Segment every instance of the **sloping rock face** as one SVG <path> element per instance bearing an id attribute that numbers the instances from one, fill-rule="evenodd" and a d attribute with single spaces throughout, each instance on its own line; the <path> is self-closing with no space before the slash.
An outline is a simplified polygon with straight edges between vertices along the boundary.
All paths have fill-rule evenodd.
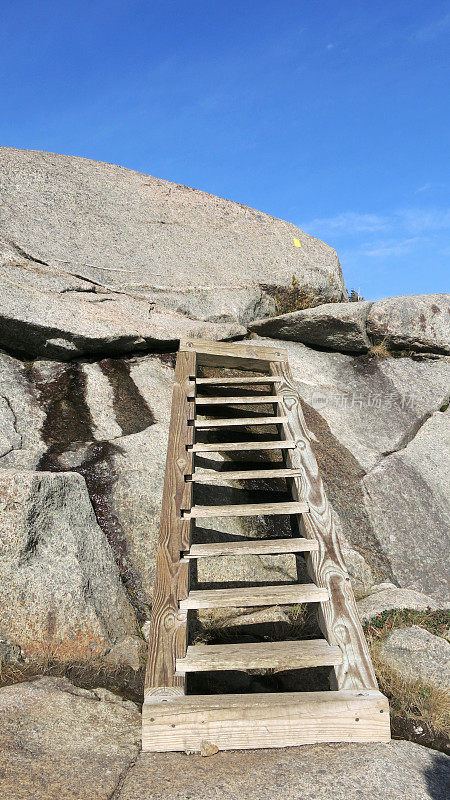
<path id="1" fill-rule="evenodd" d="M 344 352 L 367 352 L 370 348 L 371 344 L 366 331 L 366 321 L 372 303 L 367 301 L 352 303 L 334 303 L 324 304 L 314 307 L 252 322 L 248 326 L 250 330 L 261 335 L 294 341 Z"/>
<path id="2" fill-rule="evenodd" d="M 444 600 L 448 597 L 448 574 L 446 570 L 446 559 L 450 546 L 450 480 L 446 455 L 450 450 L 450 414 L 446 412 L 437 412 L 428 419 L 414 437 L 402 450 L 387 457 L 364 477 L 363 484 L 366 495 L 366 506 L 377 533 L 377 538 L 391 565 L 393 574 L 400 585 L 411 586 L 436 598 Z"/>
<path id="3" fill-rule="evenodd" d="M 248 328 L 259 335 L 300 342 L 310 345 L 342 352 L 366 352 L 375 344 L 384 343 L 388 349 L 443 354 L 450 354 L 450 294 L 430 294 L 401 296 L 375 302 L 363 301 L 353 303 L 331 303 L 250 322 Z"/>
<path id="4" fill-rule="evenodd" d="M 21 647 L 24 657 L 41 660 L 46 659 L 66 663 L 100 658 L 128 634 L 138 638 L 136 618 L 119 578 L 119 573 L 106 539 L 97 524 L 82 477 L 73 473 L 59 474 L 24 472 L 0 470 L 0 539 L 2 543 L 2 559 L 0 569 L 0 636 Z"/>
<path id="5" fill-rule="evenodd" d="M 96 692 L 78 688 L 65 679 L 43 678 L 0 689 L 0 797 L 13 800 L 108 800 L 112 797 L 123 774 L 137 756 L 140 743 L 140 715 L 136 706 L 108 692 Z"/>
<path id="6" fill-rule="evenodd" d="M 381 796 L 393 800 L 445 800 L 448 789 L 450 758 L 409 742 L 393 741 L 388 744 L 331 744 L 282 749 L 265 750 L 263 758 L 260 751 L 221 752 L 210 759 L 195 755 L 184 759 L 180 768 L 180 754 L 142 754 L 127 775 L 120 796 L 120 800 L 144 800 L 164 794 L 165 800 L 178 800 L 187 796 L 192 800 L 215 800 L 219 797 L 237 796 L 245 800 L 271 800 L 280 794 L 288 800 L 378 800 Z"/>
<path id="7" fill-rule="evenodd" d="M 393 349 L 405 349 L 446 354 L 450 353 L 450 294 L 431 294 L 423 295 L 403 296 L 385 299 L 374 303 L 369 313 L 367 321 L 367 331 L 372 340 L 377 343 L 385 339 Z"/>
<path id="8" fill-rule="evenodd" d="M 333 249 L 290 224 L 241 205 L 205 193 L 105 163 L 47 153 L 0 148 L 0 289 L 2 300 L 0 316 L 0 346 L 28 354 L 66 359 L 85 353 L 119 353 L 173 346 L 181 336 L 226 339 L 246 333 L 238 323 L 274 312 L 274 300 L 261 286 L 287 286 L 296 273 L 320 301 L 347 298 L 338 258 Z"/>

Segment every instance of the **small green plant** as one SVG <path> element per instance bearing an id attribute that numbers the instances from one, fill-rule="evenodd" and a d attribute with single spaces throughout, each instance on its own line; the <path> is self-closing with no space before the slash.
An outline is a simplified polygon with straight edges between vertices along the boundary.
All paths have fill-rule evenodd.
<path id="1" fill-rule="evenodd" d="M 429 608 L 423 611 L 419 611 L 412 609 L 386 610 L 370 620 L 364 627 L 364 631 L 368 639 L 383 639 L 390 633 L 393 628 L 411 627 L 413 624 L 424 628 L 433 634 L 449 640 L 450 616 L 450 611 L 446 610 L 432 610 Z"/>

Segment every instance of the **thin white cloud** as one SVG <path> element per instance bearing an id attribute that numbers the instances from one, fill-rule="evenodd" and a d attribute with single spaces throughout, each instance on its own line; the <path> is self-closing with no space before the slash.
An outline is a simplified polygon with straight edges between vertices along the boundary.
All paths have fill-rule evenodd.
<path id="1" fill-rule="evenodd" d="M 388 224 L 388 219 L 375 214 L 369 214 L 353 212 L 344 212 L 331 217 L 317 218 L 301 225 L 304 230 L 309 231 L 319 230 L 323 232 L 341 232 L 347 234 L 352 234 L 364 232 L 372 232 L 385 229 Z"/>
<path id="2" fill-rule="evenodd" d="M 362 249 L 359 254 L 375 258 L 382 258 L 390 256 L 399 256 L 412 251 L 413 247 L 420 239 L 420 237 L 411 237 L 413 238 L 397 241 L 398 242 L 393 241 L 381 243 L 371 249 Z"/>
<path id="3" fill-rule="evenodd" d="M 352 212 L 343 212 L 331 217 L 317 218 L 305 223 L 300 223 L 300 227 L 313 235 L 329 235 L 355 236 L 362 233 L 371 233 L 392 231 L 407 234 L 416 234 L 420 232 L 450 229 L 450 209 L 446 208 L 404 208 L 395 210 L 388 215 Z"/>
<path id="4" fill-rule="evenodd" d="M 433 188 L 433 184 L 431 183 L 427 183 L 415 190 L 414 194 L 418 194 L 426 192 L 432 189 Z"/>
<path id="5" fill-rule="evenodd" d="M 434 20 L 428 24 L 421 27 L 414 32 L 411 37 L 412 40 L 420 42 L 430 42 L 442 35 L 450 31 L 450 13 L 438 19 Z"/>
<path id="6" fill-rule="evenodd" d="M 450 228 L 450 209 L 441 209 L 437 208 L 431 209 L 413 209 L 409 208 L 400 210 L 395 213 L 399 223 L 403 226 L 406 231 L 415 232 L 419 232 L 435 230 L 444 230 Z"/>

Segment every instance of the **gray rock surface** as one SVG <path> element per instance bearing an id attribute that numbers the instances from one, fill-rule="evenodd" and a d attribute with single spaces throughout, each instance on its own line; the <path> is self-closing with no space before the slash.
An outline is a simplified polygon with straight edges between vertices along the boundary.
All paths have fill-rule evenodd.
<path id="1" fill-rule="evenodd" d="M 37 680 L 0 688 L 0 797 L 11 800 L 107 800 L 111 798 L 123 774 L 138 754 L 140 741 L 140 715 L 135 705 L 124 701 L 108 692 L 99 693 L 78 688 L 65 679 L 44 678 Z"/>
<path id="2" fill-rule="evenodd" d="M 348 297 L 335 250 L 290 224 L 244 206 L 205 193 L 106 163 L 40 152 L 0 148 L 1 241 L 0 278 L 1 295 L 0 344 L 31 354 L 65 359 L 81 353 L 106 352 L 110 354 L 172 345 L 182 336 L 201 335 L 205 338 L 227 338 L 244 333 L 238 323 L 272 312 L 275 303 L 261 285 L 289 285 L 293 273 L 303 276 L 303 282 L 323 301 Z M 294 238 L 300 241 L 301 247 L 294 246 Z"/>
<path id="3" fill-rule="evenodd" d="M 298 342 L 343 352 L 367 352 L 373 344 L 385 343 L 388 349 L 443 354 L 450 354 L 450 294 L 431 294 L 427 295 L 406 295 L 373 302 L 369 301 L 330 303 L 277 316 L 270 316 L 249 323 L 249 329 L 259 335 Z"/>
<path id="4" fill-rule="evenodd" d="M 276 796 L 286 800 L 362 800 L 446 800 L 449 784 L 449 758 L 410 742 L 393 741 L 388 744 L 336 744 L 258 751 L 221 752 L 209 758 L 203 758 L 199 755 L 185 756 L 178 754 L 142 754 L 127 775 L 120 796 L 120 800 L 152 800 L 163 796 L 167 800 L 180 800 L 188 797 L 192 800 L 214 800 L 237 797 L 247 800 L 272 800 Z"/>
<path id="5" fill-rule="evenodd" d="M 388 453 L 400 448 L 413 437 L 427 416 L 436 411 L 448 400 L 450 380 L 450 357 L 427 360 L 415 360 L 406 357 L 400 358 L 373 359 L 364 355 L 357 357 L 348 354 L 316 351 L 301 344 L 285 341 L 282 349 L 287 352 L 292 372 L 304 402 L 304 408 L 311 422 L 310 426 L 319 438 L 326 436 L 325 423 L 333 436 L 357 459 L 361 470 L 370 470 Z M 276 340 L 268 338 L 254 338 L 251 343 L 256 346 L 280 347 Z"/>
<path id="6" fill-rule="evenodd" d="M 380 658 L 407 681 L 414 683 L 418 680 L 435 688 L 450 689 L 450 643 L 441 637 L 432 634 L 420 626 L 415 625 L 410 627 L 393 630 L 380 644 L 377 652 Z"/>
<path id="7" fill-rule="evenodd" d="M 405 588 L 399 588 L 392 584 L 387 582 L 372 587 L 370 594 L 358 601 L 357 605 L 360 618 L 364 622 L 369 620 L 385 611 L 392 610 L 410 609 L 422 611 L 427 609 L 436 610 L 449 607 L 449 601 L 441 603 L 431 597 L 411 589 Z"/>
<path id="8" fill-rule="evenodd" d="M 261 335 L 275 338 L 301 342 L 309 345 L 318 346 L 342 352 L 367 352 L 370 348 L 371 344 L 366 331 L 366 318 L 373 303 L 366 301 L 352 303 L 330 303 L 273 317 L 257 320 L 248 324 L 250 330 Z"/>
<path id="9" fill-rule="evenodd" d="M 119 578 L 119 573 L 108 544 L 96 521 L 82 476 L 73 473 L 61 474 L 22 472 L 11 470 L 0 470 L 0 539 L 2 543 L 2 559 L 0 565 L 0 636 L 21 647 L 26 657 L 38 661 L 50 659 L 61 664 L 99 659 L 115 644 L 126 636 L 138 636 L 135 616 Z"/>
<path id="10" fill-rule="evenodd" d="M 450 547 L 450 512 L 448 500 L 450 496 L 450 480 L 448 466 L 448 453 L 450 449 L 450 413 L 436 412 L 422 426 L 411 441 L 398 451 L 386 457 L 363 478 L 363 485 L 366 495 L 366 506 L 376 534 L 379 545 L 388 558 L 395 581 L 401 586 L 412 588 L 429 595 L 440 601 L 448 600 L 449 577 L 448 566 L 448 554 Z"/>
<path id="11" fill-rule="evenodd" d="M 142 297 L 127 293 L 121 289 L 111 289 L 91 283 L 65 272 L 58 272 L 48 266 L 27 259 L 0 239 L 0 345 L 11 351 L 34 357 L 58 358 L 68 360 L 78 356 L 103 353 L 115 355 L 137 351 L 175 348 L 180 338 L 230 339 L 244 336 L 247 330 L 235 320 L 224 322 L 209 322 L 193 320 L 182 314 Z"/>
<path id="12" fill-rule="evenodd" d="M 393 349 L 402 349 L 450 354 L 450 294 L 430 294 L 428 295 L 411 295 L 395 297 L 379 301 L 373 304 L 367 319 L 367 331 L 372 340 L 377 343 L 385 339 L 389 347 Z"/>

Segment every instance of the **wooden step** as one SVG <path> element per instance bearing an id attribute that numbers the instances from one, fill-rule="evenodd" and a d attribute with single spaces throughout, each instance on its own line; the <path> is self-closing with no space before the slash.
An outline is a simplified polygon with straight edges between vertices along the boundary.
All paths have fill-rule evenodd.
<path id="1" fill-rule="evenodd" d="M 388 700 L 377 690 L 354 690 L 214 695 L 191 695 L 171 698 L 170 702 L 158 702 L 158 697 L 147 697 L 143 706 L 143 751 L 199 751 L 205 740 L 216 745 L 220 750 L 279 747 L 326 742 L 389 742 L 390 736 Z M 329 780 L 331 786 L 334 776 L 330 772 Z"/>
<path id="2" fill-rule="evenodd" d="M 200 645 L 188 646 L 185 658 L 176 660 L 176 673 L 182 675 L 191 672 L 230 670 L 267 669 L 286 670 L 323 666 L 334 666 L 342 663 L 342 653 L 339 647 L 329 645 L 325 639 L 300 641 L 285 641 L 216 645 Z"/>
<path id="3" fill-rule="evenodd" d="M 281 468 L 277 469 L 260 469 L 227 471 L 221 472 L 215 471 L 194 473 L 189 480 L 196 483 L 205 484 L 220 484 L 228 480 L 265 479 L 277 479 L 301 476 L 303 470 L 292 468 Z"/>
<path id="4" fill-rule="evenodd" d="M 188 449 L 194 452 L 215 452 L 238 451 L 246 451 L 286 449 L 295 449 L 295 442 L 292 440 L 270 440 L 268 441 L 234 442 L 218 443 L 196 443 Z"/>
<path id="5" fill-rule="evenodd" d="M 220 589 L 191 591 L 186 599 L 180 601 L 179 606 L 181 610 L 215 608 L 232 608 L 298 604 L 305 603 L 323 602 L 329 599 L 328 590 L 312 584 L 300 584 L 282 585 Z"/>
<path id="6" fill-rule="evenodd" d="M 214 542 L 191 545 L 190 550 L 183 554 L 184 558 L 192 559 L 196 558 L 226 556 L 251 555 L 251 554 L 260 555 L 286 554 L 300 552 L 310 552 L 318 550 L 318 543 L 316 540 L 303 538 L 288 538 L 286 539 L 269 539 L 263 540 L 259 539 L 238 541 L 229 541 L 220 543 Z"/>
<path id="7" fill-rule="evenodd" d="M 265 376 L 221 377 L 196 378 L 196 384 L 201 385 L 238 385 L 261 384 L 276 384 L 281 382 L 281 378 L 277 376 L 269 375 Z"/>
<path id="8" fill-rule="evenodd" d="M 196 429 L 201 429 L 225 427 L 249 426 L 270 425 L 279 425 L 286 422 L 287 418 L 283 416 L 274 416 L 270 417 L 237 418 L 194 420 L 194 425 Z"/>
<path id="9" fill-rule="evenodd" d="M 301 514 L 308 511 L 309 505 L 305 502 L 295 502 L 266 503 L 261 503 L 237 505 L 209 506 L 194 506 L 188 511 L 181 511 L 183 519 L 201 518 L 210 517 L 238 517 L 247 516 Z"/>
<path id="10" fill-rule="evenodd" d="M 246 404 L 279 404 L 281 401 L 277 395 L 255 395 L 251 396 L 224 396 L 220 397 L 216 396 L 212 397 L 203 396 L 195 398 L 195 405 L 224 405 L 237 404 L 241 405 Z"/>

